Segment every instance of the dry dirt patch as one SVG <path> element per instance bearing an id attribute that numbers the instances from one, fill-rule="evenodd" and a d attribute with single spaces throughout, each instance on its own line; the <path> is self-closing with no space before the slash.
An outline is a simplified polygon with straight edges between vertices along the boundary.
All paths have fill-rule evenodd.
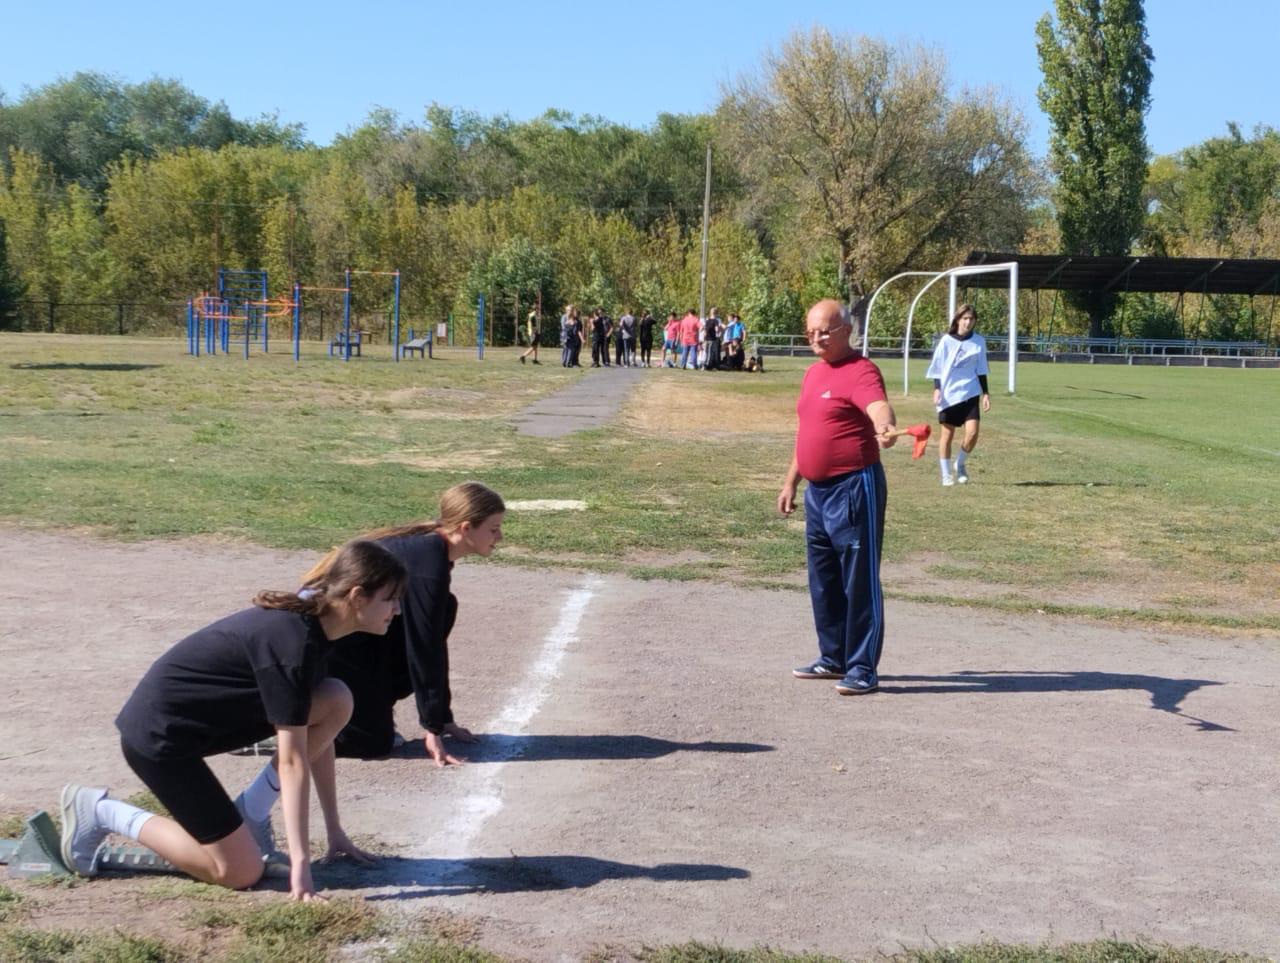
<path id="1" fill-rule="evenodd" d="M 676 372 L 687 375 L 687 379 L 662 377 L 642 383 L 624 409 L 626 424 L 658 436 L 705 438 L 711 433 L 722 435 L 773 433 L 794 432 L 794 398 L 777 398 L 752 395 L 730 395 L 716 389 L 714 384 L 698 383 L 698 379 L 719 377 L 714 373 Z"/>

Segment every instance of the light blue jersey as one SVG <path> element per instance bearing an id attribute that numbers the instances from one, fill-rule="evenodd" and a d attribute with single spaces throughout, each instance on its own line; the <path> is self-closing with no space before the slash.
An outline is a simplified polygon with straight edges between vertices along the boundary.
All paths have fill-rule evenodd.
<path id="1" fill-rule="evenodd" d="M 941 399 L 938 407 L 939 411 L 981 395 L 982 389 L 978 377 L 988 375 L 988 363 L 985 339 L 976 333 L 963 340 L 947 334 L 940 338 L 925 377 L 938 380 L 941 386 Z"/>

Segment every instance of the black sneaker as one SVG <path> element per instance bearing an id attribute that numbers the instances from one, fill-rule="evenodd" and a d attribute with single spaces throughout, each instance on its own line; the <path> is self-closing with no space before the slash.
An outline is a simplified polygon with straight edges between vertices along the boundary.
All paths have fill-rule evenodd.
<path id="1" fill-rule="evenodd" d="M 839 679 L 844 676 L 844 672 L 828 665 L 819 660 L 813 663 L 793 669 L 793 676 L 798 679 L 823 679 L 830 680 Z"/>
<path id="2" fill-rule="evenodd" d="M 878 679 L 849 675 L 837 682 L 835 688 L 840 695 L 859 695 L 873 693 L 878 690 Z"/>

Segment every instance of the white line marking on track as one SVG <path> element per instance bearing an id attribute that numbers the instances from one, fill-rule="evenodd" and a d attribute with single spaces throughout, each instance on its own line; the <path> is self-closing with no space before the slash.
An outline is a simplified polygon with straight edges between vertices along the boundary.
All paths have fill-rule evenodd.
<path id="1" fill-rule="evenodd" d="M 569 592 L 563 602 L 559 621 L 546 635 L 536 661 L 511 695 L 506 706 L 486 727 L 485 731 L 511 736 L 519 735 L 535 717 L 549 696 L 553 682 L 559 677 L 561 664 L 568 647 L 578 639 L 578 630 L 589 603 L 601 583 L 600 578 L 590 578 L 582 587 Z M 469 854 L 471 845 L 487 820 L 501 810 L 503 803 L 498 777 L 507 760 L 513 758 L 519 746 L 513 739 L 504 751 L 499 751 L 500 761 L 467 766 L 466 773 L 474 782 L 471 792 L 460 802 L 439 836 L 442 849 L 433 849 L 432 856 L 459 859 Z M 488 736 L 485 742 L 501 744 L 501 736 Z"/>

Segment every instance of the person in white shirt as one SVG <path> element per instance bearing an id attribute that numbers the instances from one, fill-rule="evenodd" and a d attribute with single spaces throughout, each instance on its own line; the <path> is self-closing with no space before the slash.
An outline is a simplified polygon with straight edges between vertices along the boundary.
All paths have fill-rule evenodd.
<path id="1" fill-rule="evenodd" d="M 975 332 L 976 313 L 971 304 L 961 304 L 952 318 L 948 332 L 938 341 L 926 376 L 934 380 L 933 400 L 938 413 L 940 428 L 939 451 L 942 485 L 968 484 L 967 459 L 974 449 L 979 435 L 980 413 L 991 410 L 988 383 L 988 360 L 985 339 Z M 963 427 L 964 433 L 953 463 L 952 444 L 956 429 Z"/>

